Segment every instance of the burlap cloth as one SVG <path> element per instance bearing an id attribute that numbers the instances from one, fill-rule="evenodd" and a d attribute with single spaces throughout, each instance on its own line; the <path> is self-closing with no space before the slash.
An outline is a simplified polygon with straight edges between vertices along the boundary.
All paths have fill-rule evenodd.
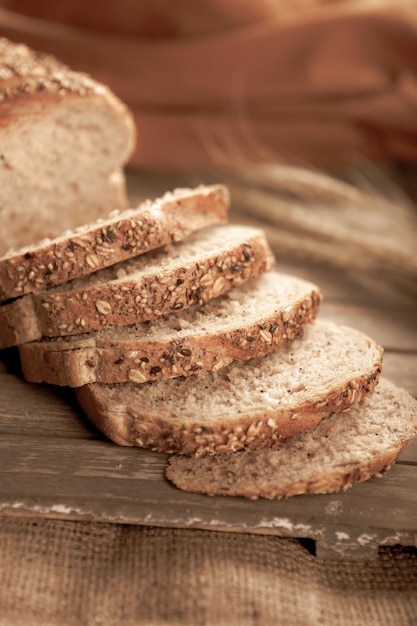
<path id="1" fill-rule="evenodd" d="M 68 521 L 2 518 L 0 522 L 0 624 L 21 626 L 78 625 L 128 626 L 132 624 L 161 625 L 279 625 L 300 626 L 331 625 L 408 626 L 417 624 L 417 549 L 393 547 L 380 549 L 377 560 L 360 562 L 318 560 L 300 540 L 275 537 L 182 529 L 168 529 Z"/>

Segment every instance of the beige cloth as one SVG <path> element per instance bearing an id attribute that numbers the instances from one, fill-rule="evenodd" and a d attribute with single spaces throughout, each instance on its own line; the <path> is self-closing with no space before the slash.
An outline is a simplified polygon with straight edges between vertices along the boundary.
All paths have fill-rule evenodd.
<path id="1" fill-rule="evenodd" d="M 10 518 L 0 518 L 0 626 L 131 626 L 136 625 L 159 626 L 359 626 L 414 626 L 417 622 L 417 550 L 412 548 L 383 548 L 375 561 L 357 562 L 321 561 L 311 554 L 301 541 L 276 537 L 180 529 L 166 529 L 80 522 Z"/>
<path id="2" fill-rule="evenodd" d="M 417 161 L 417 0 L 301 0 L 295 4 L 279 0 L 255 3 L 244 0 L 207 0 L 198 3 L 181 0 L 175 13 L 167 0 L 140 2 L 126 0 L 85 3 L 68 1 L 31 3 L 27 0 L 0 0 L 9 10 L 0 10 L 0 35 L 27 42 L 34 48 L 53 53 L 76 69 L 84 69 L 111 86 L 133 110 L 140 131 L 134 163 L 142 167 L 182 169 L 234 164 L 238 160 L 301 162 L 323 166 L 345 166 L 357 163 L 363 159 Z"/>

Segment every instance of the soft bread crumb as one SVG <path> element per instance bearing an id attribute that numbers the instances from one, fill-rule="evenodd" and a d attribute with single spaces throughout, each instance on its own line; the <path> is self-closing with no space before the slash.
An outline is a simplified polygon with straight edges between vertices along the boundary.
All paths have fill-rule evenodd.
<path id="1" fill-rule="evenodd" d="M 117 208 L 126 208 L 125 181 L 121 171 L 133 151 L 136 133 L 132 116 L 123 103 L 105 87 L 85 74 L 73 71 L 52 57 L 33 52 L 25 46 L 0 38 L 0 100 L 2 111 L 0 130 L 1 155 L 0 164 L 0 214 L 2 225 L 0 236 L 0 255 L 10 248 L 17 248 L 48 237 L 54 237 L 67 228 L 73 228 Z"/>

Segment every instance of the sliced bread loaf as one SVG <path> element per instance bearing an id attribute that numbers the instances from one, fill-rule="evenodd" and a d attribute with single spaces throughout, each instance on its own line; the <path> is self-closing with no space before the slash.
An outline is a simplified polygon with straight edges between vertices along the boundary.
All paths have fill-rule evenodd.
<path id="1" fill-rule="evenodd" d="M 46 240 L 17 251 L 10 251 L 0 259 L 0 302 L 29 293 L 38 292 L 81 276 L 86 275 L 171 242 L 181 240 L 191 233 L 213 224 L 226 222 L 229 204 L 229 195 L 226 187 L 219 185 L 201 186 L 195 189 L 178 189 L 152 202 L 148 200 L 134 209 L 128 209 L 122 212 L 115 211 L 109 217 L 78 228 L 52 240 Z"/>
<path id="2" fill-rule="evenodd" d="M 25 46 L 0 37 L 0 221 L 0 256 L 10 248 L 19 248 L 47 237 L 54 237 L 65 231 L 107 214 L 112 210 L 126 208 L 125 180 L 121 171 L 134 149 L 136 132 L 132 116 L 126 107 L 108 88 L 84 74 L 72 71 L 66 66 L 50 56 L 34 52 Z"/>
<path id="3" fill-rule="evenodd" d="M 4 348 L 49 336 L 71 335 L 97 330 L 110 326 L 124 326 L 158 318 L 165 314 L 203 304 L 271 268 L 274 261 L 273 255 L 262 230 L 244 226 L 225 225 L 213 226 L 193 234 L 179 243 L 174 243 L 98 271 L 91 275 L 79 278 L 52 289 L 35 294 L 29 294 L 0 307 L 0 347 Z"/>
<path id="4" fill-rule="evenodd" d="M 177 456 L 171 457 L 166 473 L 168 479 L 181 489 L 211 495 L 237 495 L 252 498 L 282 498 L 304 494 L 332 493 L 347 489 L 356 483 L 366 480 L 389 469 L 409 441 L 417 436 L 417 401 L 407 392 L 382 378 L 375 390 L 346 414 L 335 413 L 324 419 L 311 431 L 297 435 L 278 450 L 252 450 L 197 458 Z"/>
<path id="5" fill-rule="evenodd" d="M 229 452 L 245 448 L 280 447 L 288 439 L 297 433 L 312 429 L 324 416 L 336 411 L 346 411 L 373 389 L 381 371 L 382 349 L 369 338 L 356 330 L 319 320 L 307 328 L 303 337 L 264 356 L 243 362 L 236 362 L 215 372 L 206 372 L 197 377 L 178 378 L 142 384 L 129 383 L 109 385 L 96 383 L 78 388 L 76 394 L 80 404 L 91 421 L 111 439 L 121 445 L 139 446 L 161 451 L 198 455 L 205 453 Z"/>
<path id="6" fill-rule="evenodd" d="M 138 383 L 165 378 L 191 375 L 206 370 L 217 370 L 235 360 L 245 360 L 268 353 L 281 345 L 302 335 L 304 326 L 314 320 L 321 298 L 320 290 L 312 283 L 274 271 L 270 271 L 199 307 L 195 307 L 154 320 L 152 324 L 144 323 L 126 327 L 114 327 L 93 333 L 31 342 L 20 346 L 20 356 L 24 377 L 31 382 L 41 382 L 76 387 L 95 382 L 111 383 L 132 381 Z"/>

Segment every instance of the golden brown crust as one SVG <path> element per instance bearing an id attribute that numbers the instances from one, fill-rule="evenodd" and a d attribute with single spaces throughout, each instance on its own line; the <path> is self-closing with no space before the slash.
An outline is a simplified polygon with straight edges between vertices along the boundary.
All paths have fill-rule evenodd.
<path id="1" fill-rule="evenodd" d="M 43 336 L 61 336 L 81 334 L 110 326 L 125 326 L 139 322 L 155 319 L 165 314 L 195 305 L 201 305 L 252 278 L 270 269 L 274 261 L 273 255 L 262 232 L 257 230 L 256 234 L 248 235 L 241 243 L 223 247 L 219 253 L 204 256 L 200 259 L 174 268 L 164 273 L 149 273 L 139 279 L 133 274 L 114 280 L 67 290 L 29 294 L 7 305 L 5 316 L 9 328 L 17 328 L 19 324 L 20 306 L 34 309 L 33 322 L 27 330 L 27 337 L 21 336 L 20 343 L 39 339 Z M 6 348 L 16 344 L 1 338 L 1 347 Z"/>
<path id="2" fill-rule="evenodd" d="M 29 343 L 20 347 L 20 353 L 23 372 L 26 379 L 31 382 L 39 382 L 76 387 L 95 382 L 105 383 L 132 382 L 138 383 L 191 375 L 209 370 L 217 370 L 235 360 L 245 360 L 264 355 L 301 336 L 306 325 L 315 319 L 321 299 L 320 293 L 313 290 L 303 298 L 296 301 L 290 309 L 286 307 L 285 317 L 280 309 L 260 322 L 242 326 L 231 331 L 220 326 L 212 331 L 164 341 L 155 339 L 142 341 L 132 339 L 116 343 L 112 338 L 95 346 L 94 335 L 78 343 L 52 345 L 47 341 Z"/>
<path id="3" fill-rule="evenodd" d="M 101 411 L 101 407 L 98 407 L 96 399 L 89 393 L 88 386 L 81 387 L 76 390 L 78 400 L 81 401 L 81 407 L 94 425 L 113 442 L 121 446 L 131 446 L 129 439 L 129 433 L 133 424 L 133 418 L 124 414 L 119 416 L 115 411 L 108 413 Z M 95 421 L 93 416 L 96 415 L 97 409 L 100 413 L 100 417 Z"/>
<path id="4" fill-rule="evenodd" d="M 34 51 L 23 44 L 15 44 L 4 38 L 0 38 L 0 125 L 9 124 L 8 120 L 16 117 L 17 109 L 24 109 L 25 113 L 29 114 L 28 105 L 36 107 L 38 103 L 56 102 L 64 100 L 72 96 L 79 98 L 93 97 L 108 98 L 112 105 L 123 111 L 127 114 L 127 107 L 112 94 L 108 88 L 93 79 L 87 74 L 73 71 L 52 56 Z"/>
<path id="5" fill-rule="evenodd" d="M 244 242 L 223 250 L 217 254 L 202 258 L 200 262 L 186 264 L 162 275 L 148 275 L 138 282 L 134 274 L 110 283 L 104 283 L 93 287 L 49 294 L 45 293 L 33 296 L 40 324 L 45 336 L 61 336 L 88 332 L 114 325 L 124 326 L 157 318 L 167 313 L 201 304 L 268 270 L 274 261 L 263 235 L 247 237 Z"/>
<path id="6" fill-rule="evenodd" d="M 279 413 L 274 409 L 267 413 L 247 415 L 232 421 L 221 421 L 209 427 L 204 425 L 204 419 L 198 419 L 198 412 L 194 423 L 180 421 L 162 417 L 150 417 L 135 407 L 130 406 L 127 399 L 124 407 L 114 406 L 109 398 L 100 394 L 100 389 L 92 385 L 87 385 L 76 390 L 78 400 L 93 423 L 111 439 L 114 435 L 114 423 L 123 424 L 118 431 L 118 440 L 113 441 L 120 444 L 120 432 L 123 432 L 123 445 L 143 447 L 156 451 L 196 456 L 207 454 L 229 453 L 245 449 L 254 450 L 263 448 L 278 449 L 295 434 L 313 429 L 322 418 L 334 412 L 343 413 L 372 392 L 378 381 L 382 367 L 381 363 L 371 372 L 358 376 L 329 393 L 323 398 L 314 398 L 297 408 L 296 413 L 285 410 Z"/>
<path id="7" fill-rule="evenodd" d="M 0 258 L 0 302 L 29 293 L 36 293 L 141 254 L 173 241 L 179 241 L 191 233 L 211 224 L 226 222 L 229 203 L 229 195 L 227 189 L 219 184 L 167 195 L 153 204 L 148 203 L 124 212 L 119 215 L 82 228 L 68 236 Z"/>

